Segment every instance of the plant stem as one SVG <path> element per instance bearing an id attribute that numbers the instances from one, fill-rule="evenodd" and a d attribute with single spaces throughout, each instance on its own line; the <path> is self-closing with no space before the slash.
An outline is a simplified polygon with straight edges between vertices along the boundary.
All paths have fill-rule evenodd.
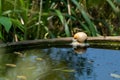
<path id="1" fill-rule="evenodd" d="M 0 0 L 0 17 L 2 14 L 2 0 Z"/>
<path id="2" fill-rule="evenodd" d="M 68 0 L 67 0 L 68 6 L 67 4 L 68 10 L 68 14 L 71 15 L 71 12 L 70 7 L 71 9 L 70 5 L 70 1 Z"/>
<path id="3" fill-rule="evenodd" d="M 43 0 L 40 0 L 40 4 L 39 17 L 38 21 L 39 23 L 37 33 L 36 39 L 38 39 L 40 34 L 40 26 L 42 13 L 42 6 Z"/>

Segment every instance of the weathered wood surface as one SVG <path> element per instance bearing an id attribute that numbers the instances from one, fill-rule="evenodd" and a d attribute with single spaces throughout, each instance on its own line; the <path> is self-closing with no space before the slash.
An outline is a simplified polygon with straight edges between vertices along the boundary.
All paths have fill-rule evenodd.
<path id="1" fill-rule="evenodd" d="M 120 36 L 109 36 L 105 37 L 102 36 L 98 37 L 88 37 L 87 42 L 89 43 L 90 47 L 94 48 L 98 48 L 111 49 L 118 49 L 116 50 L 120 49 Z"/>
<path id="2" fill-rule="evenodd" d="M 47 39 L 32 40 L 30 40 L 22 41 L 9 43 L 3 44 L 5 43 L 1 44 L 0 45 L 1 48 L 5 47 L 10 48 L 14 48 L 18 49 L 23 48 L 27 48 L 38 47 L 42 48 L 55 47 L 73 47 L 73 46 L 72 42 L 74 41 L 73 37 L 68 37 L 70 38 L 61 38 Z M 99 36 L 101 37 L 88 37 L 86 41 L 87 44 L 86 44 L 83 46 L 83 44 L 78 44 L 75 46 L 83 47 L 87 47 L 100 48 L 110 48 L 115 47 L 116 49 L 120 49 L 120 36 L 114 36 L 116 37 L 110 36 L 106 36 L 108 37 Z"/>
<path id="3" fill-rule="evenodd" d="M 88 37 L 87 41 L 112 41 L 112 42 L 116 41 L 120 42 L 120 36 L 109 36 L 103 37 L 105 36 L 101 36 L 99 37 Z"/>

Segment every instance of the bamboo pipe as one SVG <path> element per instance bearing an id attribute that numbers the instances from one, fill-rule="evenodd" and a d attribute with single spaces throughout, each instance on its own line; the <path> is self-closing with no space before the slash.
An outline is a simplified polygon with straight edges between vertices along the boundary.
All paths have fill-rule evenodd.
<path id="1" fill-rule="evenodd" d="M 50 47 L 73 47 L 72 41 L 73 43 L 74 39 L 73 37 L 69 37 L 67 38 L 60 38 L 46 39 L 32 40 L 21 41 L 9 43 L 4 43 L 0 44 L 0 48 L 5 48 L 3 47 L 12 48 L 27 48 L 38 47 L 42 48 L 47 47 L 45 48 Z M 100 36 L 101 37 L 88 37 L 86 41 L 87 42 L 82 44 L 78 44 L 75 46 L 82 47 L 87 47 L 100 48 L 104 48 L 102 47 L 106 48 L 108 47 L 109 49 L 112 45 L 114 47 L 118 47 L 119 50 L 120 48 L 120 36 L 108 36 L 104 37 Z M 108 44 L 105 42 L 109 42 Z"/>

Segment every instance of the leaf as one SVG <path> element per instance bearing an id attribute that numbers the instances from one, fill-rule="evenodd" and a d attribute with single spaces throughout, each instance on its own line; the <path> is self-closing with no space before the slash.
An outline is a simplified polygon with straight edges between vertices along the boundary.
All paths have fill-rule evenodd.
<path id="1" fill-rule="evenodd" d="M 18 28 L 23 32 L 24 32 L 24 27 L 20 21 L 16 19 L 11 19 L 11 20 L 13 24 L 14 25 Z"/>
<path id="2" fill-rule="evenodd" d="M 21 7 L 25 8 L 25 4 L 24 0 L 19 0 L 21 5 Z"/>
<path id="3" fill-rule="evenodd" d="M 2 0 L 0 0 L 0 16 L 2 13 Z"/>
<path id="4" fill-rule="evenodd" d="M 7 33 L 8 32 L 9 32 L 10 29 L 12 25 L 12 23 L 10 19 L 11 18 L 1 16 L 0 19 L 0 24 L 3 25 Z"/>
<path id="5" fill-rule="evenodd" d="M 59 10 L 55 10 L 55 11 L 57 14 L 57 15 L 62 23 L 63 25 L 64 23 L 64 18 L 62 14 Z"/>
<path id="6" fill-rule="evenodd" d="M 0 32 L 0 39 L 4 38 L 3 37 L 1 31 Z"/>
<path id="7" fill-rule="evenodd" d="M 79 21 L 81 25 L 82 28 L 83 26 L 83 28 L 88 34 L 89 36 L 91 32 L 87 26 L 88 25 L 83 24 L 79 19 Z"/>
<path id="8" fill-rule="evenodd" d="M 5 11 L 1 14 L 3 15 L 7 15 L 13 12 L 11 11 L 13 10 L 9 10 Z"/>
<path id="9" fill-rule="evenodd" d="M 100 5 L 104 5 L 105 0 L 100 1 L 102 0 L 88 0 L 87 2 L 86 0 L 87 7 L 99 7 Z"/>
<path id="10" fill-rule="evenodd" d="M 111 1 L 113 0 L 107 0 L 107 1 L 114 11 L 115 13 L 119 13 L 119 8 L 115 6 L 115 4 Z"/>
<path id="11" fill-rule="evenodd" d="M 44 28 L 48 33 L 49 31 L 50 36 L 53 38 L 55 38 L 54 34 L 47 28 L 49 27 L 44 26 Z"/>
<path id="12" fill-rule="evenodd" d="M 70 33 L 68 25 L 66 22 L 66 21 L 62 14 L 59 10 L 55 10 L 55 11 L 57 14 L 57 15 L 59 18 L 61 22 L 64 26 L 65 28 L 65 32 L 68 38 L 70 35 Z"/>
<path id="13" fill-rule="evenodd" d="M 81 13 L 83 17 L 87 23 L 92 35 L 92 36 L 96 36 L 97 35 L 97 31 L 93 23 L 90 19 L 87 13 L 82 7 L 80 4 L 79 6 L 79 4 L 76 0 L 72 0 L 73 4 L 74 3 Z"/>
<path id="14" fill-rule="evenodd" d="M 116 3 L 120 3 L 120 0 L 115 0 Z"/>

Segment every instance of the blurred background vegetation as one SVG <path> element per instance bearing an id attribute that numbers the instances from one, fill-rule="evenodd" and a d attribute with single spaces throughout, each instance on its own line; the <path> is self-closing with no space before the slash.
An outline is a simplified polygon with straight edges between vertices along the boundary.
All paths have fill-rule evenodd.
<path id="1" fill-rule="evenodd" d="M 89 37 L 90 36 L 116 36 L 120 35 L 120 0 L 73 0 L 0 0 L 0 40 L 4 41 L 5 42 L 12 42 L 24 40 L 44 39 L 49 38 L 67 37 L 74 36 L 72 35 L 78 31 L 83 31 L 87 33 Z"/>

